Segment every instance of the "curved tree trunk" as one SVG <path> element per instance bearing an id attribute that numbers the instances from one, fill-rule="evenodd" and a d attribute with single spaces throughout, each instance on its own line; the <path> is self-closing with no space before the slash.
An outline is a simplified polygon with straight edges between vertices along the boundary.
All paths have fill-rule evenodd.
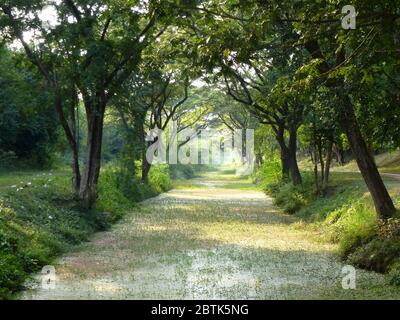
<path id="1" fill-rule="evenodd" d="M 72 188 L 74 193 L 78 194 L 80 186 L 81 181 L 81 177 L 79 163 L 78 145 L 77 140 L 75 128 L 76 123 L 75 122 L 76 118 L 74 113 L 71 112 L 72 130 L 68 122 L 64 111 L 62 97 L 60 93 L 58 88 L 54 88 L 55 102 L 55 108 L 59 118 L 62 127 L 66 136 L 71 151 L 72 157 L 71 165 L 72 171 Z M 72 104 L 72 111 L 74 107 Z"/>
<path id="2" fill-rule="evenodd" d="M 348 95 L 342 95 L 343 105 L 343 110 L 340 110 L 340 120 L 342 128 L 348 139 L 353 154 L 357 162 L 360 171 L 365 181 L 373 199 L 377 214 L 380 219 L 385 219 L 391 217 L 396 211 L 393 202 L 379 173 L 373 158 L 370 153 L 360 130 L 354 111 L 353 103 Z M 305 43 L 305 47 L 313 58 L 322 60 L 318 67 L 321 74 L 327 74 L 332 68 L 327 63 L 319 45 L 318 41 L 314 39 Z M 327 81 L 326 86 L 333 88 L 345 88 L 343 81 L 333 79 Z M 345 60 L 345 50 L 343 49 L 337 53 L 336 62 L 336 66 L 342 64 Z"/>
<path id="3" fill-rule="evenodd" d="M 365 181 L 373 199 L 376 211 L 380 219 L 386 219 L 392 216 L 396 210 L 392 200 L 380 175 L 374 160 L 363 138 L 355 116 L 353 106 L 348 96 L 344 96 L 344 111 L 342 112 L 341 119 L 342 126 L 348 138 L 351 149 L 356 160 L 361 173 Z"/>

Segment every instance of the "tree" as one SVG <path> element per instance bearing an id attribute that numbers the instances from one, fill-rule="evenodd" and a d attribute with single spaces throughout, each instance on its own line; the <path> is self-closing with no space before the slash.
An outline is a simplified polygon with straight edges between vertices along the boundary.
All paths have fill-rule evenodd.
<path id="1" fill-rule="evenodd" d="M 96 196 L 96 187 L 100 171 L 101 149 L 104 113 L 112 98 L 118 94 L 122 85 L 134 72 L 140 61 L 142 51 L 165 31 L 173 15 L 167 2 L 160 3 L 156 1 L 132 1 L 124 2 L 118 1 L 66 0 L 59 2 L 37 0 L 33 1 L 20 1 L 8 0 L 1 3 L 1 26 L 10 39 L 16 39 L 21 43 L 28 58 L 37 68 L 47 82 L 49 90 L 53 93 L 55 107 L 70 146 L 73 157 L 74 190 L 79 193 L 79 197 L 88 208 L 94 204 Z M 85 109 L 88 128 L 84 171 L 81 176 L 79 166 L 77 144 L 72 127 L 67 118 L 65 100 L 72 92 L 81 94 Z M 43 25 L 39 16 L 43 7 L 51 7 L 57 19 L 53 24 Z M 24 31 L 34 31 L 34 37 L 30 43 L 25 40 Z M 64 90 L 67 86 L 71 90 Z"/>
<path id="2" fill-rule="evenodd" d="M 230 36 L 234 45 L 241 41 L 235 56 L 247 55 L 251 51 L 256 52 L 263 50 L 274 52 L 290 47 L 308 51 L 310 61 L 304 65 L 314 65 L 319 74 L 314 80 L 330 89 L 338 98 L 338 116 L 362 175 L 372 196 L 378 216 L 383 220 L 393 215 L 395 208 L 375 164 L 372 156 L 360 129 L 360 125 L 355 112 L 354 93 L 358 84 L 351 81 L 350 71 L 357 72 L 366 68 L 370 62 L 364 56 L 372 54 L 398 69 L 398 45 L 399 33 L 397 25 L 399 17 L 398 12 L 398 0 L 388 3 L 375 0 L 365 1 L 355 1 L 355 5 L 359 11 L 357 30 L 346 30 L 341 27 L 342 16 L 341 11 L 346 1 L 330 1 L 302 3 L 289 1 L 269 2 L 257 1 L 238 3 L 234 1 L 226 1 L 223 6 L 219 6 L 218 1 L 212 1 L 197 7 L 201 11 L 206 12 L 207 16 L 201 22 L 208 31 L 210 39 L 206 39 L 211 44 L 205 51 L 210 53 L 209 60 L 218 60 L 225 50 L 218 51 L 214 48 L 220 48 L 213 40 L 219 37 L 225 41 Z M 362 67 L 356 71 L 358 61 Z M 219 27 L 217 32 L 210 25 Z M 382 54 L 381 48 L 387 49 Z M 229 36 L 224 34 L 231 32 Z"/>
<path id="3" fill-rule="evenodd" d="M 45 91 L 45 85 L 35 69 L 29 68 L 29 64 L 23 55 L 11 51 L 4 47 L 0 47 L 0 156 L 2 159 L 1 167 L 8 165 L 13 165 L 12 160 L 29 160 L 32 164 L 41 167 L 48 165 L 51 157 L 51 153 L 54 149 L 59 136 L 57 132 L 58 128 L 56 121 L 56 115 L 51 105 L 51 96 Z"/>
<path id="4" fill-rule="evenodd" d="M 142 167 L 142 180 L 146 182 L 151 166 L 151 162 L 147 161 L 146 154 L 148 147 L 152 144 L 158 142 L 155 140 L 147 139 L 150 132 L 156 129 L 160 129 L 165 131 L 188 97 L 188 91 L 189 85 L 187 77 L 182 77 L 178 74 L 174 74 L 157 70 L 146 70 L 141 77 L 136 77 L 129 82 L 130 86 L 126 87 L 125 100 L 118 103 L 118 109 L 127 132 L 135 130 L 138 132 L 141 153 Z"/>

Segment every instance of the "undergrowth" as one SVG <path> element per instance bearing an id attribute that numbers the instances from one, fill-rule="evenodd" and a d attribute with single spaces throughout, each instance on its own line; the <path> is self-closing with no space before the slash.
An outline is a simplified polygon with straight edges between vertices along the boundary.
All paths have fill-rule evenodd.
<path id="1" fill-rule="evenodd" d="M 312 172 L 302 172 L 303 182 L 301 186 L 295 186 L 291 183 L 282 181 L 279 177 L 272 175 L 271 171 L 279 169 L 275 163 L 269 162 L 257 171 L 256 176 L 266 193 L 272 196 L 276 205 L 283 209 L 286 213 L 293 214 L 306 221 L 308 226 L 315 229 L 328 241 L 338 243 L 338 255 L 345 261 L 351 264 L 362 268 L 379 272 L 389 272 L 392 284 L 400 284 L 400 218 L 398 214 L 387 221 L 383 222 L 377 219 L 374 206 L 371 198 L 361 177 L 356 174 L 335 172 L 331 174 L 330 188 L 325 196 L 317 195 Z M 400 198 L 398 193 L 391 193 L 394 200 L 399 202 Z"/>

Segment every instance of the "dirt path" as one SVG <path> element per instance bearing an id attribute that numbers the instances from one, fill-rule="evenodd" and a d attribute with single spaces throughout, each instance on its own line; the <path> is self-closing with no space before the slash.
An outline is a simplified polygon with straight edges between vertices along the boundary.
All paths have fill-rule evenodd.
<path id="1" fill-rule="evenodd" d="M 58 279 L 54 288 L 46 289 L 39 285 L 23 294 L 24 299 L 201 299 L 209 298 L 230 299 L 297 299 L 331 297 L 348 297 L 357 298 L 385 296 L 384 278 L 374 273 L 357 271 L 357 290 L 345 290 L 341 289 L 342 265 L 335 257 L 333 245 L 316 241 L 315 237 L 301 227 L 293 217 L 281 214 L 272 204 L 272 200 L 261 192 L 253 189 L 249 181 L 213 173 L 201 179 L 186 181 L 182 187 L 143 202 L 140 210 L 133 211 L 110 231 L 96 234 L 91 241 L 58 261 L 56 267 Z M 371 286 L 378 289 L 374 291 L 369 290 Z"/>

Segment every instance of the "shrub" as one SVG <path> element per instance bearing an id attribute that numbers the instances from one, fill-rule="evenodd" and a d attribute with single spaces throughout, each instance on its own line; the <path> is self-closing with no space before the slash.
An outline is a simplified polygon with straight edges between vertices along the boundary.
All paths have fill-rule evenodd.
<path id="1" fill-rule="evenodd" d="M 169 190 L 172 186 L 169 174 L 169 167 L 166 165 L 153 165 L 149 173 L 148 183 L 143 182 L 138 175 L 123 168 L 110 165 L 103 169 L 99 179 L 98 192 L 98 199 L 96 205 L 97 210 L 108 213 L 110 222 L 114 222 L 121 218 L 127 210 L 133 207 L 137 203 L 165 191 Z"/>
<path id="2" fill-rule="evenodd" d="M 293 214 L 297 212 L 302 208 L 310 203 L 316 198 L 314 186 L 312 176 L 308 174 L 303 174 L 303 183 L 300 185 L 296 185 L 296 186 L 289 182 L 282 182 L 284 181 L 270 183 L 264 185 L 264 190 L 271 195 L 274 199 L 274 203 L 281 208 L 287 213 Z"/>
<path id="3" fill-rule="evenodd" d="M 359 267 L 380 272 L 386 272 L 390 270 L 391 278 L 393 283 L 400 283 L 400 223 L 400 219 L 396 218 L 381 222 L 377 219 L 373 203 L 370 196 L 366 191 L 365 185 L 359 180 L 348 174 L 332 173 L 330 192 L 324 197 L 316 195 L 313 177 L 311 173 L 303 173 L 303 185 L 297 186 L 283 182 L 273 175 L 274 169 L 269 170 L 272 166 L 267 164 L 261 171 L 257 172 L 257 177 L 265 191 L 273 197 L 276 204 L 286 212 L 294 214 L 307 220 L 317 220 L 318 231 L 322 231 L 329 241 L 339 244 L 339 254 L 341 258 Z"/>
<path id="4" fill-rule="evenodd" d="M 393 218 L 386 221 L 378 221 L 373 225 L 373 229 L 370 225 L 369 231 L 358 235 L 359 239 L 358 243 L 354 242 L 353 241 L 352 250 L 348 250 L 349 261 L 363 268 L 373 270 L 380 272 L 385 272 L 392 268 L 391 267 L 400 257 L 400 219 Z"/>
<path id="5" fill-rule="evenodd" d="M 24 282 L 31 272 L 35 272 L 45 265 L 51 264 L 53 259 L 70 247 L 88 239 L 89 235 L 96 231 L 103 230 L 120 218 L 139 201 L 171 188 L 168 165 L 153 166 L 149 175 L 149 184 L 144 184 L 138 177 L 116 167 L 110 166 L 103 169 L 98 183 L 98 199 L 95 210 L 87 211 L 83 210 L 71 191 L 69 174 L 64 175 L 60 172 L 55 175 L 49 174 L 42 174 L 29 181 L 23 181 L 17 184 L 12 188 L 8 187 L 0 196 L 0 299 L 12 297 L 15 292 L 22 288 Z M 16 174 L 15 180 L 21 181 Z"/>
<path id="6" fill-rule="evenodd" d="M 120 219 L 125 213 L 129 209 L 134 205 L 134 201 L 133 197 L 134 193 L 133 187 L 135 184 L 136 180 L 129 181 L 126 174 L 118 168 L 109 166 L 101 172 L 98 185 L 98 198 L 96 204 L 96 209 L 104 213 L 108 216 L 109 222 L 114 222 Z"/>
<path id="7" fill-rule="evenodd" d="M 351 263 L 355 265 L 365 269 L 374 270 L 380 272 L 386 272 L 395 260 L 400 257 L 400 241 L 391 239 L 374 238 L 369 242 L 363 245 L 356 248 L 353 253 L 350 254 L 348 260 Z"/>
<path id="8" fill-rule="evenodd" d="M 266 190 L 269 185 L 279 184 L 281 180 L 282 176 L 281 171 L 282 171 L 281 164 L 280 160 L 276 157 L 271 159 L 264 161 L 261 167 L 257 169 L 253 175 L 253 182 L 258 183 L 262 189 Z"/>
<path id="9" fill-rule="evenodd" d="M 400 259 L 396 259 L 394 263 L 391 265 L 389 273 L 390 280 L 390 284 L 393 285 L 400 286 Z"/>
<path id="10" fill-rule="evenodd" d="M 11 298 L 16 289 L 21 289 L 22 284 L 26 278 L 26 274 L 24 270 L 18 257 L 12 254 L 6 253 L 0 251 L 0 298 Z"/>

